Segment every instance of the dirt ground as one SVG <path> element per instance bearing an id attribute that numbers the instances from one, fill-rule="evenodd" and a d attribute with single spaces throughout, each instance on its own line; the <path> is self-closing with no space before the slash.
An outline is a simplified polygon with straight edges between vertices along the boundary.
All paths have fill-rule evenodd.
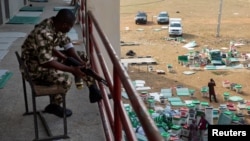
<path id="1" fill-rule="evenodd" d="M 186 87 L 195 89 L 194 99 L 209 102 L 209 99 L 201 97 L 200 90 L 202 86 L 206 86 L 210 78 L 213 78 L 217 84 L 215 89 L 219 103 L 211 103 L 212 106 L 217 107 L 224 102 L 223 95 L 224 92 L 229 92 L 231 96 L 240 96 L 246 100 L 250 100 L 250 89 L 249 85 L 250 75 L 250 70 L 246 69 L 218 70 L 205 70 L 195 71 L 195 74 L 191 75 L 184 75 L 182 71 L 190 71 L 190 69 L 179 64 L 176 58 L 180 55 L 187 54 L 188 50 L 182 46 L 191 41 L 195 41 L 197 44 L 193 51 L 201 51 L 205 47 L 213 48 L 214 49 L 229 48 L 230 41 L 240 42 L 244 44 L 243 46 L 238 46 L 237 51 L 244 53 L 250 53 L 250 31 L 250 16 L 249 14 L 250 0 L 229 0 L 223 1 L 221 15 L 221 21 L 219 22 L 219 18 L 220 1 L 216 0 L 203 1 L 191 0 L 120 0 L 120 31 L 121 41 L 128 42 L 134 42 L 140 44 L 133 46 L 121 46 L 121 53 L 122 57 L 127 58 L 126 54 L 129 50 L 133 50 L 136 54 L 136 56 L 151 56 L 156 60 L 158 64 L 153 66 L 154 70 L 160 69 L 165 71 L 166 73 L 160 75 L 155 72 L 148 72 L 146 66 L 137 67 L 137 66 L 129 67 L 128 72 L 132 80 L 136 80 L 137 79 L 146 81 L 146 85 L 151 87 L 150 92 L 160 92 L 160 88 L 170 88 L 180 84 Z M 161 27 L 168 25 L 158 25 L 156 21 L 156 17 L 160 11 L 167 11 L 172 18 L 182 18 L 183 26 L 183 37 L 185 41 L 183 44 L 176 41 L 167 41 L 168 35 L 167 30 Z M 148 23 L 145 25 L 136 25 L 134 21 L 134 17 L 137 11 L 145 11 L 148 15 Z M 243 92 L 239 94 L 222 86 L 223 80 L 227 80 L 233 83 L 241 84 Z M 175 73 L 170 73 L 167 72 L 167 64 L 172 64 Z M 183 99 L 191 99 L 188 97 L 183 97 Z M 139 31 L 138 29 L 144 29 Z"/>

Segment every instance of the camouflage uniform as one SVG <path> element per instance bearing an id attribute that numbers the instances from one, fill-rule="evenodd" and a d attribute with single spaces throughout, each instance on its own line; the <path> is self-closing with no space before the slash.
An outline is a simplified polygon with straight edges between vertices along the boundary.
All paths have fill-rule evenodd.
<path id="1" fill-rule="evenodd" d="M 32 79 L 35 81 L 44 82 L 52 84 L 56 84 L 61 85 L 65 88 L 66 91 L 68 91 L 72 84 L 72 80 L 69 73 L 64 72 L 59 70 L 56 70 L 52 68 L 45 68 L 40 65 L 56 59 L 52 54 L 52 50 L 57 47 L 62 47 L 70 43 L 71 43 L 71 41 L 69 37 L 65 34 L 61 32 L 55 32 L 55 29 L 53 25 L 53 21 L 52 18 L 48 18 L 43 21 L 39 24 L 35 26 L 35 27 L 28 36 L 24 43 L 23 44 L 21 49 L 22 53 L 21 52 L 21 57 L 25 62 L 31 74 Z M 62 99 L 60 95 L 56 95 L 58 96 L 52 97 L 51 102 L 55 104 L 60 104 Z M 84 53 L 80 53 L 85 57 L 86 57 Z M 82 55 L 81 58 L 83 58 Z"/>

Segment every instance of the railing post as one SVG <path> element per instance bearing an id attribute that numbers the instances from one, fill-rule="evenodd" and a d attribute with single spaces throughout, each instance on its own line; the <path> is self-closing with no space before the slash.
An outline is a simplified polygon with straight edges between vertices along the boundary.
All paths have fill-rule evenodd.
<path id="1" fill-rule="evenodd" d="M 116 71 L 117 71 L 115 67 L 113 69 L 114 84 L 113 91 L 114 96 L 113 94 L 114 102 L 114 128 L 116 128 L 112 131 L 114 131 L 115 141 L 121 141 L 122 137 L 122 128 L 120 114 L 121 116 L 120 111 L 120 106 L 121 102 L 120 104 L 121 98 L 121 82 L 118 76 Z"/>
<path id="2" fill-rule="evenodd" d="M 136 137 L 126 112 L 124 109 L 123 104 L 121 98 L 121 87 L 122 85 L 129 97 L 132 106 L 138 117 L 148 139 L 154 141 L 162 141 L 163 139 L 160 134 L 157 127 L 154 123 L 153 119 L 150 116 L 146 108 L 140 99 L 140 98 L 132 84 L 130 79 L 119 60 L 119 58 L 116 54 L 112 46 L 107 37 L 103 32 L 94 16 L 91 11 L 90 11 L 85 7 L 82 7 L 82 5 L 86 6 L 87 4 L 86 0 L 81 0 L 81 10 L 84 8 L 85 12 L 82 16 L 81 22 L 86 24 L 82 26 L 83 33 L 85 33 L 86 42 L 85 43 L 87 53 L 90 58 L 91 65 L 95 66 L 96 69 L 100 67 L 105 75 L 106 79 L 111 80 L 105 61 L 101 55 L 103 54 L 99 51 L 99 48 L 95 38 L 99 38 L 102 42 L 101 47 L 104 48 L 107 53 L 110 60 L 113 65 L 113 84 L 111 81 L 109 84 L 110 91 L 113 97 L 114 111 L 112 111 L 110 107 L 105 109 L 104 110 L 105 106 L 99 106 L 103 112 L 109 113 L 113 112 L 114 117 L 112 121 L 112 115 L 108 114 L 108 119 L 106 116 L 107 114 L 102 114 L 102 120 L 109 120 L 110 123 L 109 128 L 105 127 L 107 122 L 104 123 L 104 129 L 112 129 L 113 136 L 115 141 L 122 141 L 123 137 L 122 131 L 124 130 L 127 139 L 135 141 Z M 106 139 L 110 141 L 111 139 L 109 135 L 106 135 Z M 93 30 L 97 32 L 97 34 L 93 35 Z M 99 88 L 105 93 L 102 87 Z M 105 134 L 111 133 L 109 132 L 105 132 Z M 100 62 L 101 66 L 98 66 Z"/>
<path id="3" fill-rule="evenodd" d="M 80 8 L 78 18 L 79 16 L 79 21 L 81 25 L 82 29 L 82 35 L 85 39 L 86 37 L 86 30 L 84 29 L 87 29 L 83 27 L 86 26 L 85 20 L 85 16 L 86 10 L 85 12 L 86 6 L 86 0 L 80 0 Z"/>

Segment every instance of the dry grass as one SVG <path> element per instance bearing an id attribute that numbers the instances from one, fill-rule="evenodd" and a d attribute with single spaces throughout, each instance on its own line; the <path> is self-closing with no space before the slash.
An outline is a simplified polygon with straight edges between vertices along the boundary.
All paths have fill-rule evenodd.
<path id="1" fill-rule="evenodd" d="M 217 85 L 215 89 L 218 97 L 219 103 L 212 103 L 216 108 L 221 103 L 223 103 L 223 93 L 229 91 L 231 95 L 237 95 L 242 97 L 247 100 L 250 100 L 250 89 L 249 85 L 250 75 L 250 71 L 246 69 L 228 70 L 229 71 L 222 70 L 210 71 L 206 70 L 202 71 L 196 71 L 196 73 L 192 75 L 184 75 L 182 72 L 190 69 L 182 66 L 177 62 L 177 55 L 187 54 L 188 50 L 182 47 L 185 44 L 172 41 L 163 40 L 168 36 L 167 30 L 155 31 L 152 29 L 159 29 L 164 25 L 157 25 L 155 17 L 160 11 L 168 11 L 171 17 L 178 17 L 183 19 L 184 31 L 183 37 L 187 42 L 192 41 L 196 41 L 198 45 L 194 50 L 201 51 L 203 47 L 207 46 L 211 48 L 218 49 L 229 46 L 230 41 L 242 41 L 245 45 L 238 48 L 239 52 L 250 52 L 249 48 L 250 46 L 250 17 L 249 12 L 250 0 L 226 0 L 223 4 L 220 29 L 220 37 L 216 37 L 217 32 L 219 4 L 220 1 L 216 0 L 203 1 L 193 0 L 136 0 L 121 0 L 121 14 L 120 21 L 121 40 L 127 42 L 136 42 L 140 44 L 139 46 L 122 46 L 121 51 L 122 57 L 126 57 L 125 53 L 129 50 L 132 50 L 136 52 L 137 56 L 145 56 L 149 55 L 156 59 L 159 64 L 154 66 L 154 69 L 166 70 L 166 75 L 159 75 L 154 72 L 147 72 L 145 68 L 141 68 L 139 73 L 136 67 L 130 67 L 129 74 L 132 80 L 138 79 L 142 79 L 146 81 L 146 85 L 152 87 L 152 91 L 157 92 L 164 87 L 172 87 L 179 84 L 196 89 L 195 96 L 196 98 L 202 101 L 210 101 L 207 99 L 202 98 L 199 92 L 201 87 L 206 85 L 211 77 L 216 81 Z M 240 94 L 222 87 L 222 80 L 228 80 L 231 82 L 242 84 L 244 93 Z M 137 11 L 144 11 L 148 13 L 148 19 L 149 21 L 147 25 L 136 25 L 134 22 L 134 16 Z M 167 72 L 166 64 L 172 64 L 176 73 L 167 73 Z M 125 31 L 125 27 L 129 27 L 129 31 Z M 140 28 L 145 30 L 141 31 L 136 30 Z"/>

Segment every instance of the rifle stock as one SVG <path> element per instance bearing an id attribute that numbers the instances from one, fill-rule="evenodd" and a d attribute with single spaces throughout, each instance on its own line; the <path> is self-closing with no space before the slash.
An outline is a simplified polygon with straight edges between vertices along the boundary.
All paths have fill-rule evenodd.
<path id="1" fill-rule="evenodd" d="M 107 86 L 108 85 L 106 80 L 101 77 L 95 72 L 91 69 L 87 68 L 81 68 L 82 72 L 83 72 L 87 75 L 91 76 L 92 77 L 98 81 L 103 83 L 103 84 Z M 65 63 L 66 65 L 79 66 L 81 65 L 80 62 L 79 62 L 75 59 L 71 57 L 68 57 L 65 61 Z"/>

